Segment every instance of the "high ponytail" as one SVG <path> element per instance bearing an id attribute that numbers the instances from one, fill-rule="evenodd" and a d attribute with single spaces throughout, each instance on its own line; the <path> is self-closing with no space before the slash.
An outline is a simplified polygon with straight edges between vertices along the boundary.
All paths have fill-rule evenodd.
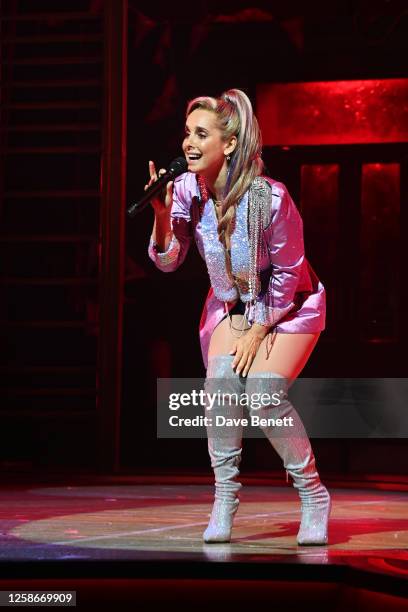
<path id="1" fill-rule="evenodd" d="M 222 202 L 221 218 L 218 224 L 218 236 L 225 247 L 233 231 L 237 205 L 256 177 L 262 174 L 264 166 L 261 156 L 262 146 L 261 133 L 248 96 L 242 91 L 238 89 L 231 89 L 221 94 L 220 98 L 204 97 L 196 98 L 190 102 L 187 108 L 187 116 L 194 110 L 198 108 L 212 111 L 217 115 L 218 125 L 222 132 L 225 142 L 233 136 L 237 137 L 237 145 L 231 156 L 228 169 L 228 175 Z"/>

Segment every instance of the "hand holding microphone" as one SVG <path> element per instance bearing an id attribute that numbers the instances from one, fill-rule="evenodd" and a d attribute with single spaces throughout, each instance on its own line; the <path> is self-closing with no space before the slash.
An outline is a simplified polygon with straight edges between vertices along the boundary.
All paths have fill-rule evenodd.
<path id="1" fill-rule="evenodd" d="M 149 202 L 151 202 L 156 214 L 160 215 L 171 209 L 173 180 L 178 176 L 187 170 L 188 165 L 185 158 L 180 157 L 173 160 L 168 170 L 160 169 L 158 178 L 154 163 L 150 160 L 149 165 L 150 181 L 145 187 L 145 193 L 140 200 L 130 206 L 127 212 L 129 216 L 133 216 L 137 213 L 142 211 L 146 207 Z M 159 196 L 164 187 L 166 189 L 164 198 Z"/>
<path id="2" fill-rule="evenodd" d="M 156 215 L 160 215 L 164 213 L 171 212 L 173 189 L 173 180 L 170 180 L 161 190 L 154 193 L 151 198 L 150 202 Z M 149 167 L 150 181 L 145 187 L 145 192 L 166 174 L 166 169 L 159 169 L 158 175 L 156 171 L 154 161 L 149 161 Z"/>

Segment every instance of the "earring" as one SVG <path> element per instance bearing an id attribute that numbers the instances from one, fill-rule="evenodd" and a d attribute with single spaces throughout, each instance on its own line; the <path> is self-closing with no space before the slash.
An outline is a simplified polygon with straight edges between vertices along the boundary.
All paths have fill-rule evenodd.
<path id="1" fill-rule="evenodd" d="M 231 158 L 231 155 L 227 155 L 226 158 L 227 162 L 229 162 Z"/>

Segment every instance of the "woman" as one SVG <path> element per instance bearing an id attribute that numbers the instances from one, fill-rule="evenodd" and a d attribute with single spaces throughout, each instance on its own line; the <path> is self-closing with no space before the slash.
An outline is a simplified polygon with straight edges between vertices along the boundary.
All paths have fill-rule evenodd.
<path id="1" fill-rule="evenodd" d="M 189 171 L 167 184 L 165 200 L 154 199 L 155 220 L 149 247 L 149 255 L 159 269 L 170 273 L 183 262 L 194 235 L 199 250 L 206 262 L 211 284 L 200 323 L 200 338 L 204 363 L 207 369 L 206 390 L 242 394 L 266 393 L 270 397 L 279 392 L 280 402 L 262 406 L 261 412 L 249 409 L 251 415 L 280 418 L 288 417 L 290 426 L 283 428 L 266 425 L 261 427 L 280 457 L 301 499 L 302 517 L 297 539 L 298 544 L 326 544 L 331 501 L 329 493 L 320 481 L 309 439 L 299 416 L 287 397 L 288 388 L 300 373 L 312 351 L 325 324 L 325 290 L 305 258 L 301 218 L 285 186 L 267 177 L 262 177 L 261 135 L 249 98 L 241 90 L 231 89 L 218 98 L 198 97 L 188 104 L 183 148 Z M 242 427 L 238 427 L 215 434 L 208 432 L 208 448 L 215 477 L 215 498 L 209 524 L 203 535 L 204 542 L 230 542 L 233 518 L 238 508 L 240 484 L 237 480 L 242 449 Z M 238 404 L 227 406 L 220 403 L 216 408 L 222 414 L 240 411 Z M 158 179 L 153 162 L 149 161 L 150 184 Z"/>

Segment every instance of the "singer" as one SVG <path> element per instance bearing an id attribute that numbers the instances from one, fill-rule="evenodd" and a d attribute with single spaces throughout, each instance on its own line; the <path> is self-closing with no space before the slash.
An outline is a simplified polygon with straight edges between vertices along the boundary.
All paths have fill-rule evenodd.
<path id="1" fill-rule="evenodd" d="M 206 372 L 205 388 L 208 394 L 223 385 L 226 394 L 280 393 L 281 401 L 248 413 L 258 415 L 261 428 L 280 457 L 298 492 L 301 502 L 301 522 L 296 541 L 300 545 L 323 545 L 328 543 L 328 524 L 331 507 L 331 497 L 319 477 L 311 444 L 300 417 L 288 398 L 287 390 L 304 367 L 325 325 L 325 290 L 305 257 L 301 217 L 285 185 L 262 174 L 261 135 L 249 98 L 242 90 L 232 89 L 217 97 L 198 97 L 187 104 L 185 134 L 182 146 L 189 170 L 168 183 L 165 194 L 152 200 L 155 218 L 148 250 L 150 258 L 161 271 L 170 272 L 182 264 L 193 238 L 207 266 L 211 287 L 204 306 L 200 324 L 200 341 Z M 203 535 L 204 542 L 230 542 L 233 519 L 238 507 L 241 484 L 238 480 L 242 449 L 242 425 L 218 434 L 207 428 L 209 454 L 215 478 L 215 498 L 209 523 Z M 216 407 L 216 414 L 242 416 L 242 408 L 238 403 L 227 406 L 224 402 Z M 292 427 L 286 429 L 267 425 L 269 417 L 276 419 L 290 418 Z M 158 179 L 154 163 L 149 162 L 150 186 Z"/>

